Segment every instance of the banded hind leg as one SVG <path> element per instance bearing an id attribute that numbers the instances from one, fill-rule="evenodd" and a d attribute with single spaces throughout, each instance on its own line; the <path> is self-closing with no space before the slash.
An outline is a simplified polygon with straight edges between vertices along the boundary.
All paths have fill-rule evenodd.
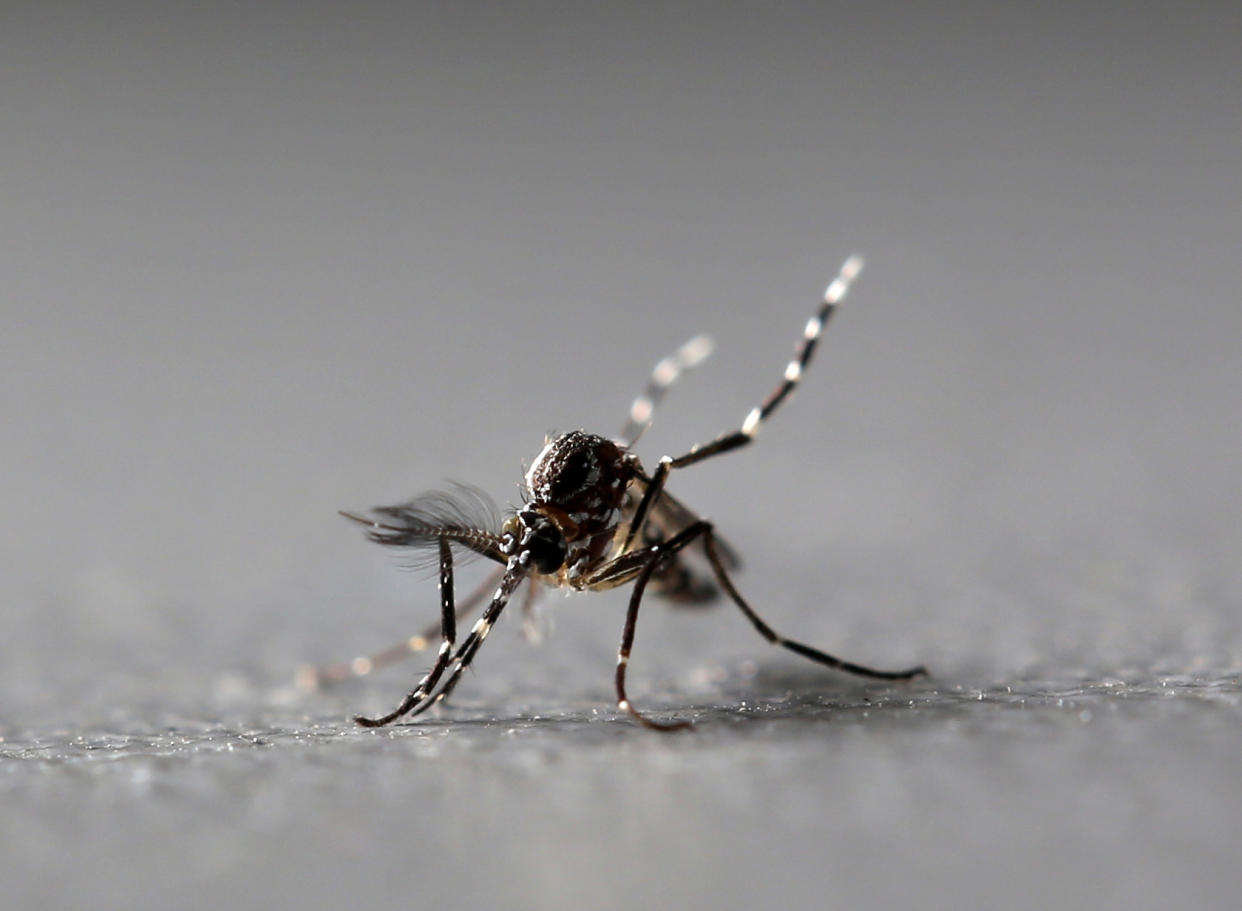
<path id="1" fill-rule="evenodd" d="M 821 306 L 807 322 L 792 359 L 788 364 L 781 381 L 764 400 L 747 415 L 739 429 L 722 434 L 705 445 L 694 445 L 687 454 L 674 458 L 666 456 L 661 459 L 646 486 L 646 490 L 636 509 L 623 549 L 628 549 L 642 526 L 650 509 L 660 495 L 670 471 L 675 468 L 683 468 L 746 445 L 754 440 L 763 425 L 796 388 L 811 360 L 825 326 L 847 294 L 863 267 L 863 260 L 858 256 L 851 256 L 842 266 L 838 274 L 826 289 Z"/>
<path id="2" fill-rule="evenodd" d="M 713 345 L 709 337 L 700 334 L 686 342 L 675 352 L 659 361 L 653 370 L 646 387 L 632 402 L 627 422 L 617 440 L 627 448 L 632 448 L 651 423 L 655 410 L 670 388 L 683 372 L 696 366 L 710 355 Z"/>

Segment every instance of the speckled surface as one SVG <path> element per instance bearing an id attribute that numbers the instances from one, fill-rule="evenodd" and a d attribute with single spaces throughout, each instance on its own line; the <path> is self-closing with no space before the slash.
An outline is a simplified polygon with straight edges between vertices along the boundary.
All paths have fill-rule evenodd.
<path id="1" fill-rule="evenodd" d="M 1088 681 L 1035 680 L 978 690 L 955 687 L 810 696 L 810 680 L 795 676 L 746 687 L 747 709 L 695 701 L 696 732 L 661 738 L 585 708 L 532 712 L 456 711 L 457 718 L 366 734 L 335 718 L 284 712 L 45 730 L 4 742 L 4 846 L 11 896 L 24 906 L 193 907 L 383 902 L 495 904 L 520 908 L 590 906 L 824 901 L 877 906 L 919 899 L 924 906 L 1149 907 L 1175 893 L 1199 907 L 1228 907 L 1234 881 L 1235 764 L 1241 690 L 1237 677 Z M 1119 854 L 1144 861 L 1121 869 Z"/>

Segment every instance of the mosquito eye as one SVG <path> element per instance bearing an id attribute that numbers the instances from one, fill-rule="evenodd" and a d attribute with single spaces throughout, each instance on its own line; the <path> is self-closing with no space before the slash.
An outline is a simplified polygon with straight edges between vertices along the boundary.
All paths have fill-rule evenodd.
<path id="1" fill-rule="evenodd" d="M 552 574 L 563 566 L 567 551 L 566 543 L 561 533 L 551 522 L 541 521 L 531 529 L 523 547 L 529 552 L 532 564 L 540 574 Z"/>

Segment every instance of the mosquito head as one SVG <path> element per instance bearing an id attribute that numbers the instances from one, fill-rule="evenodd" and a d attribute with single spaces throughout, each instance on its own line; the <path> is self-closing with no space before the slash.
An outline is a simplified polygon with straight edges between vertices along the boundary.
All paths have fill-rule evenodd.
<path id="1" fill-rule="evenodd" d="M 545 520 L 559 533 L 559 539 L 566 548 L 555 568 L 565 567 L 569 578 L 575 577 L 601 560 L 620 521 L 627 488 L 639 470 L 637 459 L 621 445 L 604 437 L 576 430 L 558 436 L 546 444 L 531 466 L 525 479 L 530 499 L 524 510 Z M 546 556 L 547 563 L 555 559 L 557 554 L 549 547 Z"/>
<path id="2" fill-rule="evenodd" d="M 529 506 L 505 521 L 501 549 L 510 556 L 517 556 L 522 563 L 531 566 L 536 572 L 546 575 L 556 573 L 565 564 L 568 548 L 565 536 L 555 520 Z"/>

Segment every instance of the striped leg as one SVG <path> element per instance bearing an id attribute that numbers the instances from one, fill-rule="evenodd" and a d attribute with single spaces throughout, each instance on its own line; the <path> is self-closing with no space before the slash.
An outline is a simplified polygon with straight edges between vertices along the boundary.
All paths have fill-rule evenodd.
<path id="1" fill-rule="evenodd" d="M 808 320 L 794 357 L 787 366 L 782 381 L 763 403 L 749 413 L 739 430 L 721 436 L 706 445 L 693 447 L 687 455 L 671 460 L 671 468 L 684 467 L 747 444 L 756 437 L 762 425 L 785 399 L 794 391 L 811 359 L 824 327 L 848 292 L 852 284 L 863 268 L 863 259 L 856 255 L 846 260 L 835 279 L 828 285 L 822 304 L 817 313 Z"/>
<path id="2" fill-rule="evenodd" d="M 686 454 L 677 458 L 665 457 L 660 460 L 637 508 L 623 549 L 628 549 L 639 531 L 652 504 L 656 502 L 671 469 L 685 467 L 750 443 L 757 435 L 762 425 L 793 392 L 810 362 L 825 325 L 846 295 L 863 267 L 862 257 L 855 255 L 846 260 L 836 277 L 827 287 L 821 307 L 807 322 L 793 358 L 787 366 L 782 381 L 759 406 L 751 410 L 739 430 L 723 434 L 705 445 L 696 445 Z"/>
<path id="3" fill-rule="evenodd" d="M 368 656 L 359 656 L 348 662 L 320 666 L 306 665 L 298 669 L 296 680 L 300 689 L 313 690 L 340 683 L 353 678 L 363 677 L 426 650 L 433 639 L 442 629 L 442 621 L 427 627 L 420 633 L 409 637 L 401 642 Z M 455 604 L 455 619 L 460 620 L 473 612 L 497 583 L 503 573 L 503 567 L 499 567 L 489 574 L 467 598 Z"/>
<path id="4" fill-rule="evenodd" d="M 713 346 L 709 337 L 701 335 L 693 338 L 684 344 L 673 354 L 661 360 L 654 369 L 644 391 L 632 402 L 628 420 L 618 439 L 628 448 L 632 447 L 651 424 L 655 409 L 662 400 L 668 389 L 684 371 L 702 362 L 711 352 Z"/>
<path id="5" fill-rule="evenodd" d="M 453 657 L 454 668 L 441 690 L 433 699 L 425 699 L 407 712 L 412 717 L 419 714 L 448 697 L 459 681 L 519 584 L 525 578 L 526 570 L 516 559 L 511 559 L 489 606 L 472 628 L 471 632 Z"/>
<path id="6" fill-rule="evenodd" d="M 453 593 L 453 578 L 451 549 L 447 539 L 440 537 L 439 544 L 440 569 L 439 584 L 441 603 L 441 628 L 442 642 L 433 667 L 392 712 L 376 718 L 355 715 L 354 721 L 363 727 L 378 727 L 386 725 L 413 711 L 426 702 L 427 696 L 433 690 L 449 663 L 456 637 L 455 624 L 456 617 Z"/>

